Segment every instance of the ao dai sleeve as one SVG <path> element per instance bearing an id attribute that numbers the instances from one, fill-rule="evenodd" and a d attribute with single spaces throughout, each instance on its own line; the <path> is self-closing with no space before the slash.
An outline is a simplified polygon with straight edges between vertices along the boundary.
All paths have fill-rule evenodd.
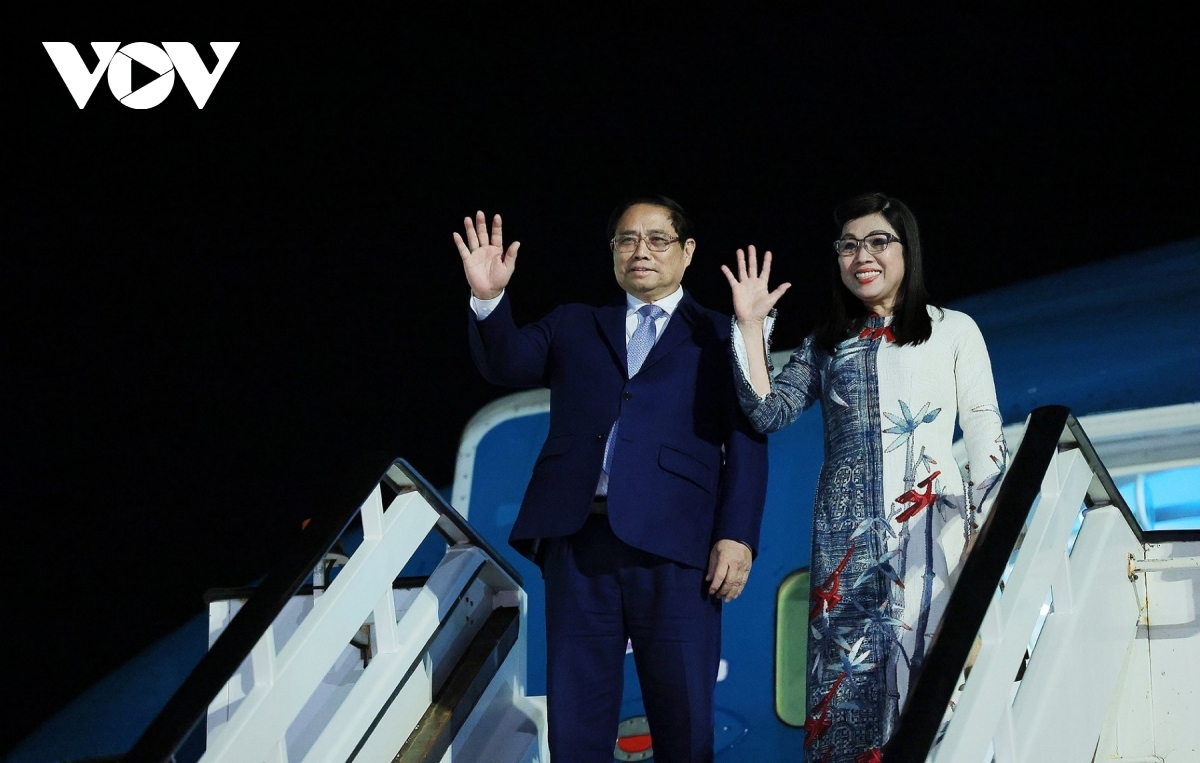
<path id="1" fill-rule="evenodd" d="M 1001 479 L 1007 468 L 1009 455 L 1003 432 L 1003 420 L 998 406 L 989 357 L 982 335 L 974 321 L 963 315 L 965 325 L 956 343 L 954 365 L 959 422 L 968 456 L 968 512 L 973 524 L 981 524 L 994 498 Z"/>
<path id="2" fill-rule="evenodd" d="M 745 347 L 745 340 L 735 322 L 731 333 L 736 367 L 734 373 L 739 402 L 754 428 L 761 433 L 774 432 L 792 423 L 819 398 L 821 391 L 821 375 L 816 361 L 813 335 L 806 338 L 801 347 L 794 351 L 781 372 L 771 380 L 771 392 L 761 398 L 751 383 Z M 767 362 L 770 363 L 769 329 L 762 340 L 756 337 L 753 341 L 765 341 Z"/>

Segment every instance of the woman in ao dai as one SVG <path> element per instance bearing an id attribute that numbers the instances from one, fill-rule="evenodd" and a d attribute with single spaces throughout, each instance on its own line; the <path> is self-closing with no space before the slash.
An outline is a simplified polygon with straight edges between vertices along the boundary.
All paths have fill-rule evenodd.
<path id="1" fill-rule="evenodd" d="M 807 679 L 806 759 L 813 762 L 876 762 L 903 706 L 912 672 L 921 664 L 937 627 L 964 551 L 969 548 L 1008 460 L 987 350 L 977 325 L 964 313 L 932 306 L 925 291 L 916 219 L 904 203 L 880 194 L 866 194 L 842 204 L 834 214 L 842 233 L 835 243 L 832 308 L 826 322 L 802 343 L 776 378 L 770 378 L 768 342 L 776 303 L 790 284 L 768 289 L 771 252 L 765 252 L 760 272 L 754 248 L 738 252 L 738 275 L 722 266 L 733 292 L 736 326 L 733 337 L 739 395 L 744 410 L 759 432 L 773 432 L 791 423 L 813 403 L 822 403 L 825 454 L 814 507 Z M 956 417 L 962 430 L 969 461 L 962 473 L 951 452 Z"/>

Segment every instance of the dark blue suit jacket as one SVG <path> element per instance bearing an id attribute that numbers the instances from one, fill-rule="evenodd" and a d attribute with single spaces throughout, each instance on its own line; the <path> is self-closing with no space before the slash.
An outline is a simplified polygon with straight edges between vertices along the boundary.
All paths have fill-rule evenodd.
<path id="1" fill-rule="evenodd" d="M 606 438 L 614 419 L 621 418 L 608 489 L 608 517 L 615 534 L 629 545 L 704 570 L 712 545 L 720 538 L 745 542 L 756 553 L 767 480 L 767 439 L 753 430 L 736 401 L 729 348 L 730 318 L 700 306 L 686 293 L 635 378 L 626 376 L 625 301 L 601 308 L 577 304 L 562 305 L 540 321 L 519 329 L 514 323 L 507 295 L 482 322 L 470 313 L 470 343 L 474 359 L 484 377 L 495 384 L 520 387 L 547 386 L 551 391 L 550 431 L 535 466 L 509 540 L 513 547 L 532 558 L 537 539 L 568 536 L 579 530 L 587 518 L 600 472 Z"/>

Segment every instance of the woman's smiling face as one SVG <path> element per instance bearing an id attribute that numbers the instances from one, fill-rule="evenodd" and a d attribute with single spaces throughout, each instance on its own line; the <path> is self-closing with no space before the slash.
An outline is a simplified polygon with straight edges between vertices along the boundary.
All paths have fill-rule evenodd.
<path id="1" fill-rule="evenodd" d="M 846 288 L 872 312 L 882 316 L 892 315 L 896 299 L 905 274 L 905 268 L 902 244 L 897 240 L 891 242 L 878 254 L 869 253 L 865 245 L 860 244 L 853 256 L 838 255 L 841 278 Z M 842 228 L 842 238 L 849 236 L 862 241 L 871 235 L 883 233 L 895 236 L 897 232 L 882 214 L 876 213 L 848 221 Z"/>

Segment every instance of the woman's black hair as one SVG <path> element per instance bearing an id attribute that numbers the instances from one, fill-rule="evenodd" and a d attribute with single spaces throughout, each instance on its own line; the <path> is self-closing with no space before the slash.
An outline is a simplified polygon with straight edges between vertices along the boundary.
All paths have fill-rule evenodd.
<path id="1" fill-rule="evenodd" d="M 924 283 L 921 248 L 916 217 L 903 202 L 880 193 L 865 193 L 840 204 L 833 213 L 839 232 L 846 222 L 877 213 L 883 216 L 895 231 L 901 244 L 905 271 L 895 302 L 892 326 L 898 345 L 919 344 L 930 338 L 932 323 L 927 307 L 931 301 Z M 850 292 L 842 282 L 838 263 L 834 260 L 831 267 L 832 298 L 828 320 L 817 329 L 817 343 L 832 355 L 836 345 L 858 330 L 868 312 L 862 302 Z"/>

